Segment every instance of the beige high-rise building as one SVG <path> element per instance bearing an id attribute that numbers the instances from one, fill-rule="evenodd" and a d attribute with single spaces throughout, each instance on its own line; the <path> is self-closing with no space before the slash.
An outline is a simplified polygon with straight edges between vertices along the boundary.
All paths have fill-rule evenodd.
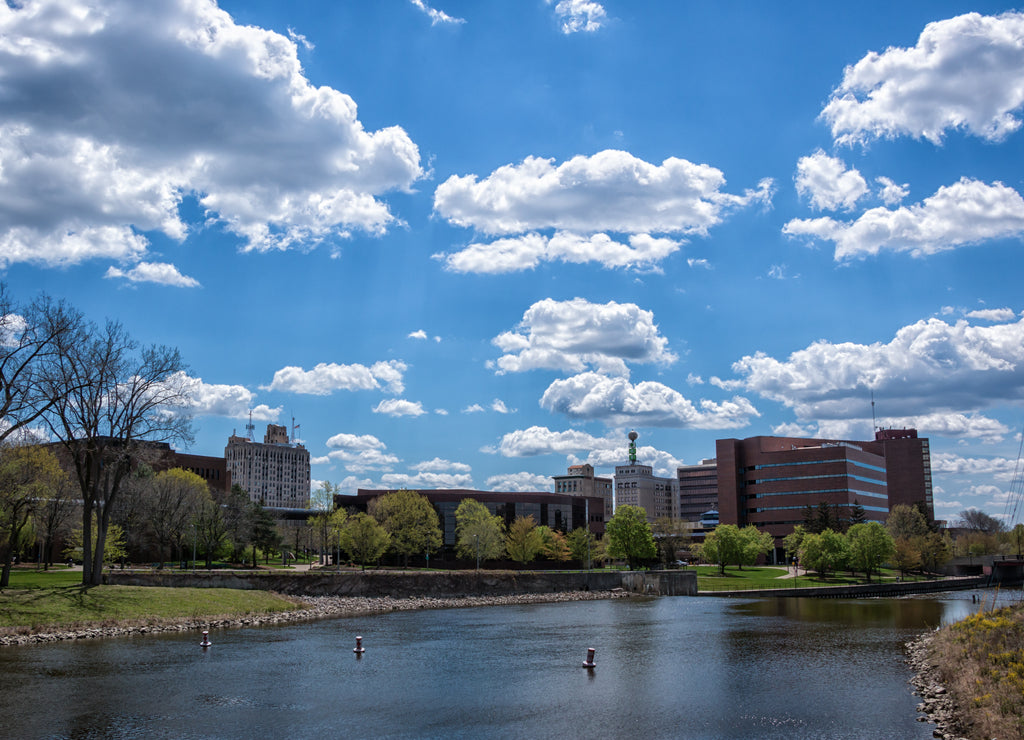
<path id="1" fill-rule="evenodd" d="M 636 440 L 638 436 L 634 430 L 627 435 L 630 441 L 629 450 L 629 462 L 615 467 L 615 508 L 624 505 L 639 506 L 645 510 L 648 522 L 652 523 L 662 517 L 678 518 L 679 514 L 678 479 L 654 476 L 652 466 L 642 464 L 637 462 Z"/>
<path id="2" fill-rule="evenodd" d="M 604 522 L 611 516 L 613 501 L 613 483 L 611 478 L 596 477 L 593 466 L 586 464 L 570 465 L 566 475 L 552 476 L 555 483 L 555 493 L 577 496 L 598 497 L 604 499 Z"/>
<path id="3" fill-rule="evenodd" d="M 302 444 L 289 441 L 287 430 L 284 426 L 268 424 L 263 444 L 233 434 L 229 439 L 225 451 L 225 461 L 233 484 L 239 484 L 248 494 L 251 500 L 261 502 L 264 506 L 282 508 L 307 508 L 310 500 L 310 453 Z"/>

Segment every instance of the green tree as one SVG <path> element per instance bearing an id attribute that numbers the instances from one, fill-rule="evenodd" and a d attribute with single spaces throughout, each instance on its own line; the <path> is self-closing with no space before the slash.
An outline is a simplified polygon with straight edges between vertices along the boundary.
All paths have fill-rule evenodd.
<path id="1" fill-rule="evenodd" d="M 34 512 L 60 486 L 66 477 L 54 455 L 43 447 L 32 445 L 0 448 L 0 559 L 2 566 L 0 573 L 0 588 L 7 588 L 14 555 L 23 544 L 23 536 Z"/>
<path id="2" fill-rule="evenodd" d="M 921 566 L 921 554 L 916 544 L 917 538 L 901 538 L 894 541 L 894 553 L 891 560 L 892 565 L 899 570 L 902 576 L 909 572 Z"/>
<path id="3" fill-rule="evenodd" d="M 509 528 L 505 540 L 505 548 L 509 558 L 521 564 L 532 562 L 541 552 L 543 548 L 543 539 L 537 528 L 534 516 L 517 516 Z"/>
<path id="4" fill-rule="evenodd" d="M 104 563 L 113 563 L 125 557 L 127 553 L 125 532 L 117 524 L 110 524 L 108 534 L 104 541 L 104 548 L 99 554 Z M 79 525 L 74 528 L 65 544 L 64 555 L 77 560 L 82 560 L 84 555 L 83 546 L 83 528 Z M 97 542 L 96 533 L 97 527 L 95 515 L 91 521 L 92 541 Z"/>
<path id="5" fill-rule="evenodd" d="M 573 530 L 568 537 L 568 543 L 573 559 L 577 560 L 587 567 L 597 559 L 595 555 L 597 541 L 594 535 L 587 526 L 580 526 Z"/>
<path id="6" fill-rule="evenodd" d="M 943 533 L 931 531 L 926 535 L 914 539 L 921 556 L 921 567 L 927 571 L 933 571 L 950 560 L 952 553 L 952 545 L 948 533 Z"/>
<path id="7" fill-rule="evenodd" d="M 741 542 L 740 560 L 738 564 L 741 569 L 743 565 L 754 565 L 759 556 L 768 554 L 774 547 L 774 537 L 769 533 L 760 531 L 753 525 L 748 525 L 740 530 Z"/>
<path id="8" fill-rule="evenodd" d="M 437 514 L 427 498 L 414 491 L 401 490 L 374 498 L 369 504 L 369 513 L 381 524 L 391 537 L 390 549 L 403 558 L 403 562 L 407 566 L 409 556 L 416 554 L 428 554 L 438 549 L 442 544 L 442 535 Z"/>
<path id="9" fill-rule="evenodd" d="M 504 522 L 500 516 L 493 515 L 485 505 L 471 498 L 466 498 L 461 501 L 455 512 L 456 526 L 456 551 L 460 557 L 474 559 L 478 562 L 482 560 L 493 560 L 501 557 L 505 548 Z"/>
<path id="10" fill-rule="evenodd" d="M 711 532 L 706 535 L 704 541 L 698 548 L 699 555 L 707 562 L 719 565 L 719 573 L 724 574 L 726 565 L 741 562 L 744 541 L 738 526 L 730 524 L 720 524 Z"/>
<path id="11" fill-rule="evenodd" d="M 869 522 L 852 526 L 846 535 L 849 542 L 851 563 L 854 569 L 864 572 L 869 582 L 872 574 L 883 564 L 895 556 L 895 543 L 885 526 L 878 522 Z"/>
<path id="12" fill-rule="evenodd" d="M 365 569 L 366 565 L 377 562 L 383 554 L 387 551 L 391 538 L 387 531 L 372 517 L 367 514 L 360 512 L 347 518 L 341 528 L 339 535 L 339 542 L 340 546 L 354 562 L 358 563 Z"/>
<path id="13" fill-rule="evenodd" d="M 791 560 L 799 556 L 799 552 L 804 538 L 808 533 L 806 526 L 797 524 L 794 528 L 793 532 L 783 538 L 783 545 L 787 559 Z"/>
<path id="14" fill-rule="evenodd" d="M 317 489 L 311 493 L 309 508 L 316 511 L 325 512 L 331 512 L 335 507 L 334 497 L 341 493 L 340 485 L 332 484 L 329 480 L 321 481 Z"/>
<path id="15" fill-rule="evenodd" d="M 866 512 L 863 506 L 855 499 L 853 504 L 850 508 L 849 522 L 851 526 L 857 524 L 864 523 L 867 521 L 866 516 Z"/>
<path id="16" fill-rule="evenodd" d="M 827 528 L 820 534 L 810 533 L 805 536 L 802 543 L 800 554 L 800 560 L 802 565 L 819 573 L 822 578 L 827 578 L 828 574 L 844 566 L 849 556 L 847 540 L 843 535 Z"/>
<path id="17" fill-rule="evenodd" d="M 645 510 L 640 506 L 623 505 L 616 507 L 615 513 L 606 525 L 607 549 L 608 556 L 615 559 L 625 559 L 630 570 L 647 560 L 657 557 L 657 549 L 649 523 L 647 522 Z"/>
<path id="18" fill-rule="evenodd" d="M 917 508 L 904 504 L 897 504 L 891 508 L 885 523 L 886 529 L 895 541 L 906 540 L 916 537 L 926 535 L 929 531 L 928 523 L 925 518 Z"/>
<path id="19" fill-rule="evenodd" d="M 272 515 L 258 502 L 254 504 L 252 512 L 250 541 L 252 546 L 252 568 L 257 567 L 257 559 L 256 552 L 258 547 L 264 554 L 265 560 L 269 561 L 270 554 L 280 546 L 280 536 L 276 528 Z"/>
<path id="20" fill-rule="evenodd" d="M 665 566 L 678 560 L 678 551 L 685 545 L 689 544 L 691 540 L 691 530 L 688 522 L 675 518 L 664 516 L 656 519 L 651 526 L 652 534 L 654 535 L 660 559 Z"/>
<path id="21" fill-rule="evenodd" d="M 538 526 L 537 531 L 540 533 L 543 545 L 541 553 L 546 559 L 558 561 L 568 561 L 572 556 L 565 535 L 544 525 Z"/>
<path id="22" fill-rule="evenodd" d="M 204 504 L 212 502 L 207 483 L 201 476 L 181 468 L 174 468 L 157 473 L 152 479 L 145 494 L 148 517 L 159 551 L 161 564 L 170 557 L 175 548 L 181 561 L 184 541 L 192 535 L 190 528 L 197 520 Z"/>

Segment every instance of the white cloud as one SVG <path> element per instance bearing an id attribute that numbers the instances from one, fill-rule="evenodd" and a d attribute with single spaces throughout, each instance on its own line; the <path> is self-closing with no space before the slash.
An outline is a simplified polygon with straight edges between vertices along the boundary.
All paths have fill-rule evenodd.
<path id="1" fill-rule="evenodd" d="M 214 384 L 205 383 L 201 378 L 193 378 L 182 372 L 177 372 L 172 379 L 172 383 L 181 387 L 191 400 L 191 412 L 198 416 L 219 416 L 239 419 L 248 418 L 251 411 L 253 421 L 278 421 L 282 408 L 271 408 L 264 404 L 253 405 L 257 395 L 240 385 Z"/>
<path id="2" fill-rule="evenodd" d="M 391 360 L 378 362 L 369 367 L 359 364 L 346 365 L 333 363 L 319 363 L 311 370 L 307 371 L 300 367 L 288 366 L 277 371 L 270 385 L 262 388 L 269 390 L 315 395 L 328 395 L 337 390 L 378 390 L 383 388 L 390 393 L 401 393 L 404 389 L 403 373 L 407 370 L 407 365 L 400 361 Z"/>
<path id="3" fill-rule="evenodd" d="M 586 433 L 574 430 L 560 432 L 552 431 L 546 427 L 534 426 L 526 429 L 509 432 L 503 436 L 497 450 L 503 457 L 526 457 L 550 454 L 567 454 L 581 452 L 588 453 L 596 448 L 605 448 L 608 444 L 607 440 L 603 440 Z"/>
<path id="4" fill-rule="evenodd" d="M 772 182 L 763 180 L 758 189 L 740 196 L 720 192 L 726 180 L 718 168 L 669 157 L 660 165 L 649 164 L 624 151 L 606 150 L 589 157 L 579 155 L 555 167 L 554 160 L 528 156 L 520 165 L 503 165 L 481 181 L 474 175 L 451 177 L 435 189 L 434 210 L 455 225 L 476 228 L 487 234 L 513 234 L 549 228 L 579 233 L 615 232 L 637 234 L 663 233 L 682 234 L 706 234 L 709 228 L 721 222 L 725 210 L 770 201 Z"/>
<path id="5" fill-rule="evenodd" d="M 601 28 L 606 19 L 606 11 L 601 4 L 592 0 L 558 0 L 555 10 L 556 15 L 561 23 L 561 32 L 566 35 L 578 32 L 593 32 Z M 545 0 L 549 5 L 555 0 Z"/>
<path id="6" fill-rule="evenodd" d="M 465 19 L 451 16 L 442 11 L 433 8 L 429 6 L 422 0 L 410 0 L 411 4 L 428 15 L 431 20 L 431 25 L 444 24 L 454 24 L 456 25 L 465 23 Z"/>
<path id="7" fill-rule="evenodd" d="M 967 318 L 996 322 L 1008 322 L 1013 320 L 1018 314 L 1012 309 L 1007 307 L 995 309 L 983 309 L 971 311 L 966 314 Z"/>
<path id="8" fill-rule="evenodd" d="M 381 476 L 381 482 L 386 488 L 393 489 L 399 488 L 412 490 L 429 489 L 471 488 L 473 484 L 472 476 L 468 474 L 448 472 L 444 473 L 424 472 L 415 474 L 408 474 L 388 473 Z"/>
<path id="9" fill-rule="evenodd" d="M 1017 402 L 1024 394 L 1024 320 L 990 326 L 974 326 L 963 320 L 952 324 L 933 318 L 901 328 L 890 342 L 866 345 L 847 342 L 834 344 L 823 339 L 793 353 L 783 362 L 761 353 L 746 356 L 732 365 L 735 372 L 742 377 L 741 387 L 794 409 L 799 420 L 861 418 L 869 414 L 871 390 L 881 410 L 892 416 L 918 416 L 948 412 L 970 412 L 1006 401 Z M 998 429 L 982 417 L 965 417 L 988 428 L 990 434 Z"/>
<path id="10" fill-rule="evenodd" d="M 629 245 L 615 240 L 603 232 L 587 236 L 565 231 L 558 231 L 550 238 L 535 232 L 485 243 L 475 243 L 458 252 L 434 254 L 433 258 L 442 261 L 447 271 L 465 273 L 500 274 L 536 268 L 541 262 L 562 262 L 576 264 L 595 262 L 606 268 L 620 268 L 641 271 L 658 271 L 658 263 L 679 249 L 680 242 L 670 239 L 653 237 L 648 234 L 633 234 L 628 237 Z"/>
<path id="11" fill-rule="evenodd" d="M 510 410 L 502 400 L 498 399 L 494 399 L 491 404 L 491 409 L 497 413 L 504 414 L 515 413 L 514 409 Z"/>
<path id="12" fill-rule="evenodd" d="M 726 429 L 748 426 L 752 417 L 761 416 L 748 400 L 738 396 L 728 401 L 718 403 L 708 400 L 700 400 L 699 407 L 675 390 L 661 383 L 646 381 L 634 385 L 624 377 L 608 377 L 597 373 L 589 372 L 553 382 L 544 393 L 540 402 L 541 407 L 552 412 L 562 413 L 573 420 L 599 420 L 611 426 L 671 427 L 705 429 Z"/>
<path id="13" fill-rule="evenodd" d="M 496 363 L 498 373 L 519 372 L 536 369 L 552 369 L 578 372 L 589 366 L 603 372 L 628 376 L 626 362 L 671 364 L 678 358 L 667 349 L 667 339 L 659 334 L 652 312 L 646 311 L 631 303 L 594 304 L 578 297 L 569 301 L 542 300 L 529 307 L 515 331 L 505 332 L 494 339 L 492 343 L 505 353 Z"/>
<path id="14" fill-rule="evenodd" d="M 890 48 L 881 53 L 871 52 L 854 65 L 845 69 L 843 79 L 821 113 L 837 142 L 847 144 L 906 135 L 940 144 L 947 129 L 961 130 L 995 142 L 1018 129 L 1021 122 L 1017 114 L 1024 103 L 1024 15 L 1012 12 L 990 17 L 971 13 L 926 25 L 914 48 Z"/>
<path id="15" fill-rule="evenodd" d="M 351 472 L 365 472 L 371 470 L 389 470 L 401 461 L 398 457 L 386 452 L 386 445 L 374 435 L 358 435 L 347 433 L 339 433 L 329 438 L 326 443 L 327 447 L 331 449 L 327 456 L 331 461 L 342 462 L 347 470 Z"/>
<path id="16" fill-rule="evenodd" d="M 355 476 L 348 476 L 338 483 L 339 492 L 348 495 L 355 495 L 360 488 L 365 489 L 379 489 L 384 488 L 370 479 L 361 479 Z"/>
<path id="17" fill-rule="evenodd" d="M 420 339 L 426 339 L 427 335 L 425 331 L 421 329 L 422 330 L 417 330 L 412 332 L 407 335 L 407 338 Z"/>
<path id="18" fill-rule="evenodd" d="M 838 261 L 878 254 L 883 248 L 900 252 L 909 251 L 915 258 L 993 239 L 1018 237 L 1024 233 L 1024 202 L 1019 193 L 999 182 L 988 184 L 963 177 L 958 183 L 943 187 L 920 204 L 890 210 L 882 207 L 870 209 L 852 222 L 841 222 L 828 217 L 792 220 L 784 226 L 783 233 L 792 236 L 804 236 L 835 243 L 834 259 Z"/>
<path id="19" fill-rule="evenodd" d="M 127 272 L 113 266 L 109 267 L 104 277 L 110 279 L 121 278 L 133 283 L 144 282 L 150 282 L 177 287 L 200 287 L 199 282 L 194 278 L 181 274 L 174 265 L 165 263 L 140 262 Z"/>
<path id="20" fill-rule="evenodd" d="M 333 450 L 352 451 L 356 452 L 368 450 L 381 450 L 386 449 L 386 445 L 376 437 L 372 435 L 356 435 L 348 433 L 339 433 L 329 438 L 326 443 L 327 447 Z"/>
<path id="21" fill-rule="evenodd" d="M 481 413 L 485 410 L 480 404 L 475 403 L 466 407 L 462 412 L 466 414 Z"/>
<path id="22" fill-rule="evenodd" d="M 372 412 L 396 417 L 405 416 L 419 416 L 427 413 L 420 402 L 414 402 L 402 399 L 387 399 L 380 401 Z"/>
<path id="23" fill-rule="evenodd" d="M 687 258 L 687 265 L 692 268 L 701 268 L 709 270 L 714 269 L 710 263 L 707 259 L 701 258 Z"/>
<path id="24" fill-rule="evenodd" d="M 933 452 L 931 456 L 931 466 L 933 474 L 939 474 L 951 476 L 966 476 L 970 478 L 989 475 L 1001 480 L 1011 480 L 1016 471 L 1017 461 L 1013 459 L 998 457 L 991 458 L 963 457 L 951 453 Z"/>
<path id="25" fill-rule="evenodd" d="M 471 472 L 471 466 L 464 463 L 454 462 L 435 457 L 434 459 L 421 462 L 410 467 L 415 471 L 423 473 L 428 472 L 446 472 L 467 473 Z"/>
<path id="26" fill-rule="evenodd" d="M 0 266 L 22 261 L 65 266 L 98 257 L 132 263 L 144 259 L 149 244 L 141 232 L 158 231 L 178 241 L 188 234 L 179 209 L 183 199 L 194 195 L 209 217 L 240 237 L 248 250 L 282 249 L 346 235 L 352 228 L 381 234 L 395 219 L 379 196 L 393 189 L 408 190 L 423 174 L 417 147 L 399 126 L 366 132 L 351 97 L 328 87 L 313 87 L 304 76 L 293 39 L 259 27 L 238 25 L 211 0 L 140 3 L 129 0 L 40 0 L 22 5 L 0 5 L 0 66 L 4 71 L 4 102 L 0 129 Z"/>
<path id="27" fill-rule="evenodd" d="M 901 185 L 896 183 L 888 177 L 881 176 L 876 178 L 876 182 L 880 185 L 878 196 L 887 206 L 892 206 L 897 205 L 903 201 L 909 193 L 909 184 L 905 183 Z"/>
<path id="28" fill-rule="evenodd" d="M 487 490 L 506 492 L 552 492 L 553 484 L 551 477 L 527 472 L 512 473 L 495 475 L 488 478 L 485 483 Z"/>
<path id="29" fill-rule="evenodd" d="M 819 148 L 814 154 L 799 158 L 797 166 L 797 173 L 795 178 L 796 188 L 799 195 L 809 199 L 813 208 L 820 210 L 850 210 L 868 191 L 867 182 L 857 169 L 847 169 L 845 162 L 838 158 L 829 156 Z"/>

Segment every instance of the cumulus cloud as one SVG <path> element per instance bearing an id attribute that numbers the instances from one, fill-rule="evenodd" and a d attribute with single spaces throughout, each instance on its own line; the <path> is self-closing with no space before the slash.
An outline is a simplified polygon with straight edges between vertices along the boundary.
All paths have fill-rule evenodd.
<path id="1" fill-rule="evenodd" d="M 421 329 L 408 333 L 407 338 L 415 339 L 424 340 L 428 339 L 428 334 L 423 330 Z M 441 337 L 435 335 L 432 340 L 436 343 L 441 343 Z"/>
<path id="2" fill-rule="evenodd" d="M 809 199 L 813 208 L 820 210 L 850 210 L 868 191 L 867 182 L 857 169 L 847 169 L 845 162 L 838 158 L 829 156 L 819 148 L 814 154 L 799 158 L 795 180 L 797 192 L 801 196 Z"/>
<path id="3" fill-rule="evenodd" d="M 733 365 L 741 387 L 794 409 L 799 420 L 863 418 L 869 408 L 869 395 L 872 390 L 879 406 L 893 416 L 919 416 L 947 412 L 971 412 L 1008 401 L 1019 402 L 1024 396 L 1024 321 L 976 327 L 964 320 L 951 324 L 933 317 L 899 329 L 890 342 L 869 344 L 837 343 L 820 340 L 780 361 L 763 353 L 745 356 Z M 985 418 L 967 415 L 964 426 L 980 424 L 989 429 L 988 434 L 1002 433 Z"/>
<path id="4" fill-rule="evenodd" d="M 578 32 L 593 32 L 601 28 L 606 20 L 606 11 L 601 4 L 592 0 L 558 0 L 554 11 L 561 25 L 561 32 L 567 35 Z M 555 0 L 545 0 L 549 5 Z"/>
<path id="5" fill-rule="evenodd" d="M 386 399 L 381 401 L 373 408 L 373 412 L 396 417 L 405 416 L 419 416 L 428 413 L 424 409 L 421 402 L 414 402 L 402 399 Z"/>
<path id="6" fill-rule="evenodd" d="M 913 48 L 890 48 L 881 53 L 872 52 L 845 69 L 843 78 L 820 115 L 830 125 L 833 138 L 842 144 L 865 143 L 876 138 L 893 138 L 906 135 L 940 144 L 947 129 L 960 130 L 995 142 L 1020 128 L 1019 110 L 1024 102 L 1024 15 L 1011 11 L 995 17 L 971 13 L 927 24 Z"/>
<path id="7" fill-rule="evenodd" d="M 485 243 L 475 243 L 458 252 L 433 254 L 433 258 L 442 262 L 446 271 L 462 273 L 500 274 L 536 268 L 541 262 L 560 262 L 578 264 L 593 262 L 607 268 L 619 268 L 655 272 L 659 271 L 658 263 L 679 249 L 681 242 L 666 238 L 656 238 L 646 234 L 633 234 L 628 237 L 628 245 L 616 240 L 604 233 L 598 233 L 587 236 L 559 230 L 550 238 L 535 232 Z"/>
<path id="8" fill-rule="evenodd" d="M 104 277 L 110 279 L 123 279 L 133 283 L 149 282 L 178 287 L 199 287 L 200 283 L 196 279 L 183 275 L 173 264 L 161 263 L 140 262 L 132 268 L 126 271 L 120 269 L 113 266 L 109 267 Z"/>
<path id="9" fill-rule="evenodd" d="M 479 404 L 475 403 L 470 405 L 463 409 L 462 413 L 469 414 L 477 413 L 481 413 L 486 410 Z"/>
<path id="10" fill-rule="evenodd" d="M 391 360 L 378 362 L 369 367 L 359 364 L 348 365 L 332 363 L 319 363 L 311 370 L 307 371 L 300 367 L 288 366 L 277 371 L 270 385 L 263 387 L 267 390 L 280 391 L 314 395 L 328 395 L 337 390 L 378 390 L 383 389 L 390 393 L 401 393 L 404 389 L 403 373 L 407 370 L 407 365 L 401 361 Z"/>
<path id="11" fill-rule="evenodd" d="M 332 451 L 328 453 L 329 460 L 340 462 L 351 472 L 365 472 L 369 470 L 389 470 L 395 465 L 400 462 L 400 458 L 387 452 L 385 444 L 373 435 L 358 435 L 347 433 L 339 433 L 328 439 L 326 445 Z"/>
<path id="12" fill-rule="evenodd" d="M 947 476 L 965 476 L 969 478 L 974 478 L 984 475 L 993 475 L 996 479 L 1005 480 L 1011 480 L 1016 473 L 1017 461 L 1013 459 L 998 457 L 964 457 L 951 453 L 933 452 L 931 456 L 931 466 L 933 474 L 941 474 Z"/>
<path id="13" fill-rule="evenodd" d="M 995 322 L 1008 322 L 1013 320 L 1018 315 L 1015 311 L 1007 307 L 995 309 L 982 309 L 971 311 L 966 314 L 967 318 Z"/>
<path id="14" fill-rule="evenodd" d="M 892 206 L 897 205 L 903 201 L 909 193 L 909 184 L 905 183 L 901 185 L 896 183 L 888 177 L 881 176 L 876 178 L 876 183 L 880 185 L 878 196 L 887 206 Z"/>
<path id="15" fill-rule="evenodd" d="M 520 165 L 503 165 L 481 181 L 474 175 L 450 177 L 435 190 L 434 205 L 436 212 L 454 224 L 477 229 L 488 234 L 511 234 L 550 228 L 580 233 L 614 232 L 640 234 L 655 233 L 706 234 L 710 227 L 720 222 L 725 210 L 770 200 L 771 181 L 763 181 L 757 190 L 735 195 L 721 192 L 726 180 L 718 168 L 669 157 L 660 165 L 649 164 L 624 151 L 606 150 L 589 157 L 578 156 L 555 167 L 554 160 L 529 156 Z"/>
<path id="16" fill-rule="evenodd" d="M 611 377 L 591 372 L 552 382 L 540 400 L 541 407 L 552 412 L 562 413 L 574 420 L 599 420 L 613 426 L 671 427 L 704 429 L 724 429 L 748 426 L 751 419 L 761 415 L 748 400 L 738 396 L 728 401 L 719 403 L 704 399 L 699 402 L 699 407 L 675 390 L 661 383 L 646 381 L 634 385 L 624 377 Z"/>
<path id="17" fill-rule="evenodd" d="M 596 448 L 604 448 L 608 446 L 608 441 L 577 430 L 553 431 L 545 427 L 533 426 L 526 429 L 506 433 L 502 438 L 497 449 L 498 453 L 505 457 L 526 457 L 550 454 L 567 454 L 590 451 Z"/>
<path id="18" fill-rule="evenodd" d="M 790 220 L 783 228 L 784 234 L 834 242 L 835 246 L 834 259 L 838 261 L 878 254 L 883 249 L 909 253 L 918 257 L 999 238 L 1020 237 L 1024 232 L 1024 201 L 1018 192 L 999 182 L 989 184 L 963 177 L 958 183 L 943 187 L 921 203 L 892 210 L 882 207 L 870 209 L 852 222 L 842 222 L 828 217 Z"/>
<path id="19" fill-rule="evenodd" d="M 453 472 L 460 473 L 469 473 L 472 467 L 467 464 L 451 461 L 435 457 L 434 459 L 428 461 L 424 461 L 412 466 L 412 469 L 422 473 Z"/>
<path id="20" fill-rule="evenodd" d="M 418 149 L 406 133 L 396 126 L 373 132 L 363 129 L 352 97 L 328 87 L 313 87 L 302 73 L 295 40 L 263 28 L 238 25 L 211 0 L 179 0 L 149 4 L 121 0 L 42 0 L 0 6 L 0 68 L 4 69 L 0 131 L 0 267 L 19 261 L 62 266 L 97 257 L 131 263 L 143 261 L 148 247 L 145 231 L 158 231 L 178 241 L 189 234 L 179 208 L 185 198 L 195 197 L 207 216 L 241 238 L 246 249 L 261 250 L 306 246 L 359 229 L 376 235 L 396 220 L 379 196 L 391 190 L 407 190 L 423 175 Z"/>
<path id="21" fill-rule="evenodd" d="M 439 473 L 433 472 L 422 472 L 415 474 L 388 473 L 381 476 L 381 483 L 385 488 L 414 490 L 425 489 L 450 489 L 471 488 L 473 484 L 472 476 L 464 473 L 450 472 Z"/>
<path id="22" fill-rule="evenodd" d="M 668 364 L 674 363 L 678 357 L 667 349 L 668 340 L 660 335 L 652 314 L 631 303 L 594 304 L 579 297 L 569 301 L 541 300 L 528 308 L 516 330 L 503 333 L 491 341 L 505 354 L 495 362 L 499 374 L 537 369 L 550 369 L 578 372 L 590 366 L 606 374 L 629 375 L 626 362 Z"/>
<path id="23" fill-rule="evenodd" d="M 277 422 L 282 408 L 271 408 L 264 404 L 253 404 L 257 395 L 240 385 L 214 384 L 205 383 L 201 378 L 193 378 L 181 371 L 171 377 L 171 383 L 183 389 L 190 400 L 190 409 L 196 416 L 219 416 L 239 419 L 248 418 L 251 411 L 253 421 Z"/>
<path id="24" fill-rule="evenodd" d="M 426 14 L 431 20 L 431 25 L 446 24 L 452 24 L 456 25 L 465 23 L 465 19 L 451 16 L 442 11 L 433 8 L 428 5 L 422 0 L 410 0 L 411 4 Z"/>
<path id="25" fill-rule="evenodd" d="M 516 411 L 513 409 L 509 409 L 503 401 L 499 399 L 494 399 L 491 404 L 491 410 L 501 414 L 506 414 L 513 413 Z"/>
<path id="26" fill-rule="evenodd" d="M 550 476 L 539 475 L 527 472 L 512 473 L 495 475 L 488 478 L 485 483 L 487 490 L 507 492 L 550 492 L 553 487 L 553 482 Z"/>

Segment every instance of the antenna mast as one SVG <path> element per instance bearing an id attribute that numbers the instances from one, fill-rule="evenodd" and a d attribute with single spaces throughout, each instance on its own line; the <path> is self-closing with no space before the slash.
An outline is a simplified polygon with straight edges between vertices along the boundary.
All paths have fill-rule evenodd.
<path id="1" fill-rule="evenodd" d="M 873 433 L 879 431 L 876 423 L 875 412 L 875 402 L 873 393 L 873 389 L 871 389 L 871 405 L 872 413 Z"/>
<path id="2" fill-rule="evenodd" d="M 255 441 L 254 434 L 254 430 L 255 428 L 252 422 L 252 410 L 250 409 L 248 413 L 249 419 L 246 425 L 247 436 L 250 442 Z"/>

